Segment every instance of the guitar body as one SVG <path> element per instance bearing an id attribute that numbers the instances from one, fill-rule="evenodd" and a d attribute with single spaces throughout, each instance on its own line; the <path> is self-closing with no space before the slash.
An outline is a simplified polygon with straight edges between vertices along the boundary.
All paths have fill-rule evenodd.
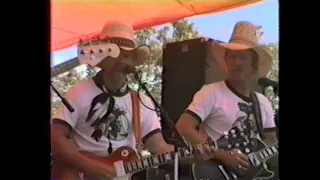
<path id="1" fill-rule="evenodd" d="M 121 147 L 107 157 L 101 157 L 89 152 L 80 152 L 85 156 L 94 160 L 107 164 L 107 163 L 112 164 L 115 169 L 117 177 L 112 180 L 132 180 L 136 179 L 138 180 L 147 178 L 144 170 L 174 161 L 175 156 L 175 152 L 173 151 L 161 154 L 153 155 L 141 158 L 140 158 L 132 148 L 128 147 Z M 79 170 L 57 161 L 52 164 L 52 179 L 67 180 L 103 180 L 88 174 L 84 173 Z M 248 144 L 248 140 L 245 136 L 240 133 L 238 135 L 237 131 L 231 131 L 230 136 L 224 135 L 221 139 L 217 141 L 217 145 L 214 141 L 204 144 L 211 145 L 215 144 L 222 149 L 237 147 L 243 144 Z M 195 155 L 197 151 L 195 146 L 191 146 L 187 148 L 178 148 L 179 158 L 184 158 L 189 157 Z M 162 176 L 162 173 L 166 180 L 168 174 L 157 171 L 158 175 Z M 196 165 L 195 170 L 197 169 L 198 165 Z M 214 170 L 209 170 L 210 173 Z M 203 178 L 197 179 L 199 180 Z"/>
<path id="2" fill-rule="evenodd" d="M 244 175 L 240 176 L 234 172 L 234 171 L 211 160 L 204 162 L 194 163 L 192 166 L 192 170 L 193 176 L 195 180 L 202 180 L 204 179 L 217 180 L 264 180 L 271 179 L 274 175 L 274 173 L 268 170 L 266 164 L 262 163 L 258 166 L 251 166 L 251 167 Z M 248 144 L 250 145 L 239 147 L 239 149 L 243 152 L 247 154 L 247 155 L 253 151 L 255 152 L 262 149 L 266 147 L 264 143 L 259 140 L 255 138 L 252 138 L 253 143 Z M 247 149 L 252 149 L 249 153 Z"/>
<path id="3" fill-rule="evenodd" d="M 128 147 L 121 147 L 114 152 L 110 155 L 106 157 L 101 157 L 95 154 L 88 152 L 81 152 L 81 154 L 92 159 L 94 159 L 101 162 L 106 164 L 107 163 L 112 164 L 117 161 L 121 161 L 126 162 L 138 159 L 138 155 L 136 153 L 132 148 Z M 83 178 L 80 171 L 74 168 L 62 163 L 58 162 L 54 162 L 53 167 L 52 165 L 51 175 L 52 179 L 66 180 L 95 179 L 100 179 L 88 174 L 83 174 Z M 114 180 L 127 180 L 131 179 L 131 175 L 126 175 L 126 176 L 114 178 Z"/>

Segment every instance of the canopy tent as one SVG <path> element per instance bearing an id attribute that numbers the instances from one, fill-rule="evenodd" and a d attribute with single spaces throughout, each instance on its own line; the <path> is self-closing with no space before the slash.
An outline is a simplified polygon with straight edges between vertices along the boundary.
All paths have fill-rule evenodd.
<path id="1" fill-rule="evenodd" d="M 262 2 L 262 0 L 89 0 L 51 0 L 51 51 L 60 50 L 74 45 L 78 43 L 80 39 L 87 39 L 95 35 L 99 32 L 106 21 L 111 20 L 120 20 L 132 23 L 135 29 L 142 29 L 165 24 L 171 22 L 184 18 L 201 15 L 223 12 L 240 8 Z"/>

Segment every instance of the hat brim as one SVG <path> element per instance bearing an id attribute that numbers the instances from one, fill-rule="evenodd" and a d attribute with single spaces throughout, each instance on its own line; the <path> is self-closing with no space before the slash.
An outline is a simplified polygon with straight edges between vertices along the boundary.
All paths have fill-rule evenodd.
<path id="1" fill-rule="evenodd" d="M 134 58 L 133 65 L 136 66 L 140 65 L 147 61 L 148 60 L 151 53 L 151 51 L 149 47 L 150 46 L 144 45 L 142 45 L 136 48 L 132 48 L 128 47 L 119 46 L 120 48 L 128 51 L 134 51 Z"/>
<path id="2" fill-rule="evenodd" d="M 257 52 L 257 53 L 259 57 L 258 66 L 258 70 L 253 76 L 253 78 L 258 78 L 266 76 L 269 71 L 271 70 L 273 61 L 271 56 L 268 51 L 266 46 L 256 46 L 254 47 L 243 44 L 235 43 L 223 43 L 213 42 L 212 45 L 212 51 L 213 55 L 218 63 L 222 69 L 226 72 L 228 71 L 225 61 L 225 57 L 227 50 L 246 50 L 251 49 Z"/>

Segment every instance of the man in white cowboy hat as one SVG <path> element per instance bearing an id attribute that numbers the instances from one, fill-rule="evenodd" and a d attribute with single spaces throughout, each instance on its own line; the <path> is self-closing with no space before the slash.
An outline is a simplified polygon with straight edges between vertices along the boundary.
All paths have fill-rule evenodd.
<path id="1" fill-rule="evenodd" d="M 222 68 L 226 71 L 228 76 L 227 80 L 205 85 L 195 94 L 191 103 L 179 119 L 176 126 L 182 135 L 192 143 L 196 144 L 205 142 L 209 139 L 217 140 L 222 136 L 224 132 L 228 131 L 234 127 L 242 124 L 246 120 L 253 124 L 256 124 L 254 115 L 252 109 L 253 96 L 256 96 L 260 107 L 262 126 L 264 133 L 264 140 L 267 144 L 271 144 L 277 141 L 275 130 L 274 113 L 270 102 L 263 94 L 257 93 L 251 93 L 251 82 L 265 76 L 270 71 L 272 64 L 272 59 L 264 47 L 259 45 L 258 41 L 261 34 L 259 27 L 249 22 L 242 21 L 235 24 L 229 43 L 224 44 L 215 42 L 212 45 L 212 50 L 214 57 Z M 229 153 L 220 149 L 214 153 L 216 158 L 226 165 L 231 167 L 240 173 L 245 173 L 249 165 L 247 157 L 241 153 Z M 243 110 L 248 108 L 249 111 Z"/>
<path id="2" fill-rule="evenodd" d="M 138 151 L 136 133 L 133 121 L 134 116 L 134 100 L 130 89 L 127 87 L 126 78 L 126 72 L 129 67 L 133 67 L 144 63 L 149 58 L 150 50 L 147 46 L 137 48 L 134 36 L 134 32 L 131 25 L 120 22 L 109 22 L 104 27 L 97 40 L 93 42 L 83 44 L 79 49 L 78 55 L 81 60 L 101 69 L 101 71 L 92 79 L 87 80 L 71 87 L 66 94 L 66 98 L 74 109 L 74 112 L 70 112 L 64 105 L 60 106 L 56 113 L 52 118 L 51 136 L 52 152 L 56 160 L 68 164 L 82 172 L 93 175 L 94 177 L 107 178 L 116 177 L 115 170 L 112 164 L 102 164 L 87 158 L 80 154 L 79 151 L 88 151 L 100 156 L 108 156 L 117 149 L 123 146 L 128 146 Z M 141 126 L 139 131 L 144 147 L 153 153 L 159 154 L 171 151 L 175 148 L 166 143 L 162 136 L 160 123 L 156 113 L 151 99 L 140 92 L 139 98 L 144 103 L 139 103 L 139 107 Z M 79 172 L 74 170 L 64 174 L 60 173 L 54 178 L 67 179 L 78 178 Z M 109 47 L 110 56 L 101 58 L 98 53 L 105 53 L 104 47 Z M 116 44 L 118 47 L 110 46 L 103 46 L 109 43 Z M 60 167 L 60 171 L 65 171 L 65 169 Z"/>

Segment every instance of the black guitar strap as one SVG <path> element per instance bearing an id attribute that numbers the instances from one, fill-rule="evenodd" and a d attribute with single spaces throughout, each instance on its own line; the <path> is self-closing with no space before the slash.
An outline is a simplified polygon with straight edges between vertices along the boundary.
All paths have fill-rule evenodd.
<path id="1" fill-rule="evenodd" d="M 257 129 L 262 139 L 264 139 L 264 135 L 262 121 L 261 111 L 259 101 L 257 96 L 255 92 L 251 92 L 250 96 L 251 96 L 252 101 L 252 105 L 253 113 L 255 118 L 256 124 Z"/>

